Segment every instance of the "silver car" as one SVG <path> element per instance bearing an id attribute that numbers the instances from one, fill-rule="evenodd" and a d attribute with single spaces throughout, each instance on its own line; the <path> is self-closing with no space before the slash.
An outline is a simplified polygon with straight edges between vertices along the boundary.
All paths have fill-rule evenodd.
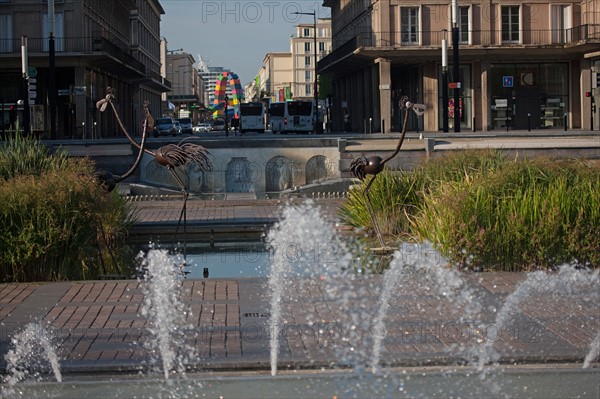
<path id="1" fill-rule="evenodd" d="M 154 135 L 155 137 L 167 135 L 171 135 L 175 136 L 181 133 L 181 127 L 179 126 L 179 122 L 175 121 L 172 117 L 162 117 L 156 119 L 154 131 Z M 177 122 L 177 127 L 175 126 Z"/>
<path id="2" fill-rule="evenodd" d="M 182 133 L 187 134 L 192 134 L 193 132 L 193 126 L 192 119 L 190 118 L 178 118 L 177 120 L 180 124 Z"/>
<path id="3" fill-rule="evenodd" d="M 206 122 L 202 122 L 193 128 L 193 131 L 196 133 L 202 133 L 209 132 L 212 128 L 212 124 Z"/>

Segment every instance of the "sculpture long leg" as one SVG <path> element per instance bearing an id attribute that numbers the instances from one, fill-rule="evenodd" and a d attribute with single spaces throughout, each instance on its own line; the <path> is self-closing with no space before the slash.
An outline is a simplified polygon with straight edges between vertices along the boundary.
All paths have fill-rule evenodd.
<path id="1" fill-rule="evenodd" d="M 184 183 L 173 168 L 168 168 L 174 178 L 181 189 L 183 194 L 183 206 L 180 215 L 175 233 L 175 237 L 178 233 L 179 229 L 183 218 L 183 243 L 184 263 L 187 259 L 187 201 L 189 194 L 186 188 Z"/>
<path id="2" fill-rule="evenodd" d="M 380 230 L 377 221 L 371 202 L 369 194 L 369 190 L 371 185 L 377 176 L 378 175 L 374 175 L 372 179 L 369 182 L 366 187 L 363 191 L 363 196 L 365 200 L 369 214 L 372 220 L 375 231 L 382 248 L 384 248 L 385 244 Z"/>
<path id="3" fill-rule="evenodd" d="M 110 247 L 105 231 L 101 222 L 99 224 L 102 237 L 109 252 L 110 257 L 113 263 L 113 264 L 120 275 L 124 275 L 123 274 L 114 257 L 114 255 Z M 106 274 L 106 270 L 102 256 L 100 253 L 100 258 L 102 263 L 102 266 L 104 270 L 104 274 Z M 100 252 L 100 248 L 98 244 L 99 252 Z"/>

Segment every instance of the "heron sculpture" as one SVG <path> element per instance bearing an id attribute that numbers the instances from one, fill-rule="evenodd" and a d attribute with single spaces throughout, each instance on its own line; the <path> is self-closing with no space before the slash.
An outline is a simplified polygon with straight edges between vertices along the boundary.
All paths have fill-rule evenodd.
<path id="1" fill-rule="evenodd" d="M 407 96 L 403 96 L 400 101 L 401 108 L 406 110 L 404 117 L 403 126 L 401 136 L 394 152 L 389 156 L 384 159 L 379 156 L 361 157 L 354 160 L 351 164 L 351 171 L 353 175 L 362 181 L 369 175 L 373 175 L 372 176 L 362 193 L 364 197 L 368 212 L 372 220 L 374 229 L 382 248 L 386 247 L 376 219 L 369 195 L 369 191 L 378 174 L 384 170 L 385 164 L 395 157 L 399 152 L 405 138 L 406 134 L 410 110 L 414 111 L 418 117 L 424 114 L 426 107 L 422 104 L 415 104 L 409 101 Z"/>
<path id="2" fill-rule="evenodd" d="M 91 179 L 107 193 L 111 192 L 116 188 L 117 184 L 132 175 L 139 165 L 143 155 L 143 149 L 145 148 L 147 135 L 149 130 L 148 126 L 153 124 L 153 119 L 148 109 L 149 103 L 145 100 L 144 105 L 145 117 L 142 126 L 142 137 L 139 151 L 134 163 L 126 173 L 122 175 L 117 175 L 105 170 L 98 170 L 92 173 Z M 111 249 L 110 248 L 102 222 L 101 220 L 98 224 L 99 224 L 100 233 L 108 249 L 111 259 L 121 275 L 122 273 L 115 260 Z M 106 273 L 106 269 L 98 241 L 98 252 L 104 273 Z"/>
<path id="3" fill-rule="evenodd" d="M 154 126 L 154 121 L 152 116 L 149 111 L 149 102 L 145 100 L 143 107 L 144 107 L 145 117 L 142 126 L 142 137 L 138 154 L 134 163 L 126 173 L 122 175 L 116 175 L 105 170 L 99 170 L 94 172 L 91 177 L 95 182 L 107 192 L 112 192 L 116 187 L 118 183 L 124 180 L 133 174 L 139 165 L 143 156 L 146 143 L 147 135 L 153 129 L 149 126 Z"/>
<path id="4" fill-rule="evenodd" d="M 185 139 L 176 144 L 168 144 L 155 150 L 144 148 L 131 137 L 123 125 L 113 101 L 115 100 L 114 90 L 108 87 L 106 96 L 95 104 L 102 113 L 106 108 L 109 103 L 121 130 L 131 143 L 135 146 L 142 152 L 149 154 L 155 159 L 158 164 L 166 168 L 170 173 L 182 191 L 183 199 L 183 204 L 175 233 L 177 235 L 183 219 L 183 228 L 184 262 L 186 261 L 187 233 L 187 201 L 189 194 L 185 184 L 175 169 L 194 163 L 203 171 L 207 172 L 212 170 L 212 163 L 209 158 L 210 154 L 203 146 L 195 143 L 185 142 Z"/>

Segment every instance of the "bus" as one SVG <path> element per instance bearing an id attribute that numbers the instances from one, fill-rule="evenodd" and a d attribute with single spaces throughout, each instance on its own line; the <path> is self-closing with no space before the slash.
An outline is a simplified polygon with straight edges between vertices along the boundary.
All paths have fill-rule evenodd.
<path id="1" fill-rule="evenodd" d="M 272 103 L 269 108 L 270 126 L 273 133 L 285 133 L 290 132 L 303 133 L 301 132 L 309 133 L 314 131 L 315 118 L 313 101 L 309 100 L 293 100 L 289 101 Z"/>
<path id="2" fill-rule="evenodd" d="M 275 134 L 284 132 L 284 123 L 286 104 L 285 102 L 274 102 L 269 105 L 269 122 L 270 130 Z"/>
<path id="3" fill-rule="evenodd" d="M 264 120 L 265 113 L 264 108 L 264 104 L 261 102 L 252 102 L 248 103 L 240 103 L 240 132 L 243 133 L 249 131 L 255 131 L 259 132 L 264 133 L 265 129 Z"/>

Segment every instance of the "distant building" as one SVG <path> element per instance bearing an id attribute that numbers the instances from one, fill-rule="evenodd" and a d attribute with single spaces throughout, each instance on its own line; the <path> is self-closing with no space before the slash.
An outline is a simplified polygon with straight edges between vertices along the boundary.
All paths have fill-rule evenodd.
<path id="1" fill-rule="evenodd" d="M 296 34 L 290 38 L 290 49 L 292 56 L 292 64 L 293 74 L 291 90 L 295 99 L 314 99 L 315 70 L 315 52 L 314 23 L 296 25 Z M 331 35 L 331 19 L 328 18 L 324 19 L 319 18 L 316 25 L 317 29 L 317 62 L 331 51 L 332 40 Z"/>
<path id="2" fill-rule="evenodd" d="M 292 88 L 294 83 L 293 78 L 292 54 L 287 52 L 271 52 L 266 54 L 263 60 L 264 68 L 264 80 L 261 80 L 261 88 L 264 81 L 264 96 L 269 98 L 273 101 L 284 101 L 287 99 L 291 99 L 294 94 Z"/>
<path id="3" fill-rule="evenodd" d="M 196 123 L 199 111 L 202 107 L 204 92 L 204 83 L 202 78 L 197 69 L 194 67 L 195 61 L 192 55 L 182 51 L 168 53 L 166 59 L 166 65 L 167 79 L 171 80 L 172 90 L 167 96 L 167 101 L 163 106 L 163 113 L 168 112 L 177 117 L 192 117 Z"/>

